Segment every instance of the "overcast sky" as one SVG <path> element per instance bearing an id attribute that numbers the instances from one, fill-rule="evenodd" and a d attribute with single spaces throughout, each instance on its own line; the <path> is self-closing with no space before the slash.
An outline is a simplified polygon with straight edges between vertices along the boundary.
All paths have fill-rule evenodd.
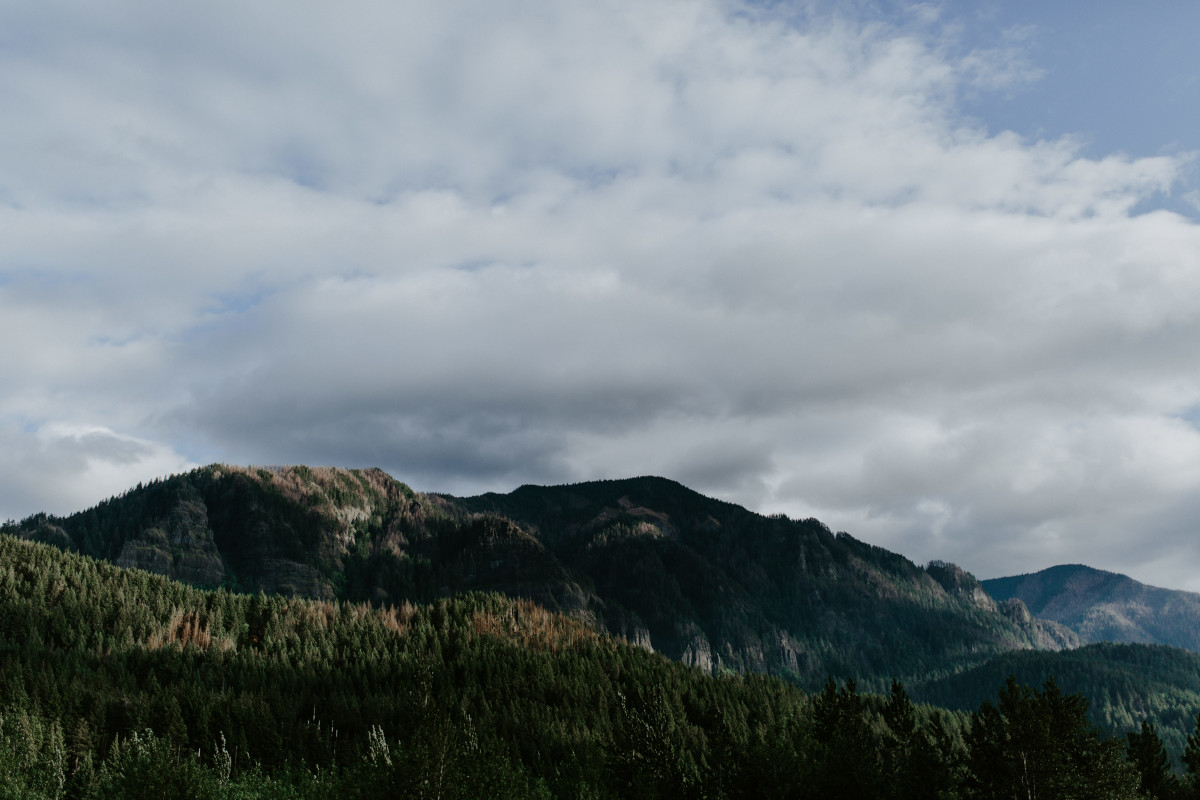
<path id="1" fill-rule="evenodd" d="M 1200 149 L 1200 5 L 1109 2 L 550 2 L 203 2 L 0 0 L 0 518 L 78 511 L 139 482 L 209 462 L 379 466 L 418 489 L 462 493 L 656 473 L 755 510 L 809 517 L 920 561 L 946 558 L 986 578 L 1078 561 L 1170 587 L 1200 589 L 1200 182 L 1193 154 Z"/>

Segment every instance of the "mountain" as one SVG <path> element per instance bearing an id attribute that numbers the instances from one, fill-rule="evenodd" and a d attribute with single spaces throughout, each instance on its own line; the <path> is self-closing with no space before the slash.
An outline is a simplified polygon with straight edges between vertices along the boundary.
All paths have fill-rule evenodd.
<path id="1" fill-rule="evenodd" d="M 1021 648 L 1074 646 L 1078 640 L 1063 628 L 1032 619 L 1020 603 L 996 605 L 972 576 L 954 565 L 935 562 L 924 569 L 898 555 L 831 531 L 817 521 L 760 516 L 735 505 L 708 498 L 667 479 L 645 477 L 553 487 L 524 486 L 507 495 L 490 494 L 454 501 L 469 512 L 498 514 L 515 521 L 543 541 L 576 574 L 584 574 L 604 602 L 603 620 L 609 630 L 629 634 L 697 667 L 791 673 L 808 686 L 830 674 L 859 677 L 907 677 L 978 661 L 992 653 Z"/>
<path id="2" fill-rule="evenodd" d="M 830 675 L 854 678 L 867 687 L 884 688 L 893 676 L 909 681 L 960 670 L 1010 650 L 1074 647 L 1080 642 L 1067 628 L 1034 618 L 1019 600 L 997 604 L 970 574 L 940 561 L 923 568 L 896 554 L 830 531 L 818 521 L 761 516 L 738 506 L 702 496 L 673 481 L 651 477 L 550 487 L 524 486 L 511 493 L 462 498 L 417 492 L 380 471 L 296 467 L 257 469 L 214 465 L 138 487 L 84 512 L 61 518 L 38 514 L 3 531 L 201 586 L 391 605 L 427 601 L 471 591 L 493 591 L 530 600 L 709 673 L 750 671 L 781 674 L 812 689 Z"/>
<path id="3" fill-rule="evenodd" d="M 986 591 L 999 602 L 1018 598 L 1034 615 L 1066 625 L 1086 642 L 1114 642 L 1167 644 L 1200 652 L 1200 594 L 1148 586 L 1126 576 L 1081 565 L 1072 564 L 1054 567 L 1035 573 L 982 581 Z"/>
<path id="4" fill-rule="evenodd" d="M 417 493 L 378 471 L 212 467 L 146 484 L 70 518 L 37 515 L 4 527 L 0 552 L 0 796 L 36 798 L 493 796 L 498 797 L 907 797 L 1013 795 L 997 765 L 1021 763 L 1046 788 L 1081 781 L 1071 796 L 1134 797 L 1137 779 L 1117 740 L 1100 741 L 1086 715 L 1116 737 L 1150 718 L 1178 759 L 1200 701 L 1200 655 L 1164 646 L 1106 644 L 1053 652 L 1031 649 L 1059 629 L 1036 621 L 1019 598 L 997 603 L 968 572 L 941 561 L 922 567 L 809 520 L 763 517 L 660 478 L 637 478 L 460 498 Z M 746 658 L 745 630 L 764 642 L 784 631 L 816 665 L 809 673 L 764 663 L 785 678 L 690 667 L 681 631 L 705 637 L 713 651 Z M 961 712 L 914 704 L 899 684 L 886 697 L 858 693 L 855 684 L 884 686 L 888 675 L 904 676 L 912 698 Z M 820 669 L 847 680 L 807 694 L 795 685 L 821 683 Z M 150 572 L 169 573 L 217 588 L 198 589 Z M 93 551 L 131 569 L 62 550 Z"/>

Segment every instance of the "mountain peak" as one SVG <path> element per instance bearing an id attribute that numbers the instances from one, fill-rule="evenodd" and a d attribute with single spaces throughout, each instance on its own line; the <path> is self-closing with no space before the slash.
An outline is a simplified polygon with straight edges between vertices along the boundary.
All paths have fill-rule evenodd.
<path id="1" fill-rule="evenodd" d="M 998 602 L 1018 598 L 1037 616 L 1064 624 L 1089 642 L 1163 643 L 1200 651 L 1200 595 L 1145 585 L 1125 575 L 1078 564 L 1063 564 L 1037 572 L 982 581 L 985 588 Z"/>
<path id="2" fill-rule="evenodd" d="M 926 570 L 947 593 L 964 599 L 976 606 L 989 611 L 996 611 L 997 607 L 995 602 L 975 576 L 957 565 L 949 562 L 934 560 L 927 565 Z"/>

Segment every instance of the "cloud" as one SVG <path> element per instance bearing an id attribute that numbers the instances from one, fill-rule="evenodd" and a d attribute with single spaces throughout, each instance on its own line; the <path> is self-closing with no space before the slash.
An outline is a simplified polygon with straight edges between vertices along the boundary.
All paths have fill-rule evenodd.
<path id="1" fill-rule="evenodd" d="M 1200 401 L 1192 364 L 1200 297 L 1197 226 L 1182 216 L 1134 211 L 1185 174 L 1186 158 L 1084 158 L 1075 140 L 1034 141 L 982 127 L 958 111 L 962 92 L 1013 88 L 1036 77 L 1020 50 L 947 48 L 934 6 L 915 9 L 913 27 L 816 12 L 791 16 L 730 3 L 404 4 L 214 4 L 203 11 L 127 4 L 64 16 L 52 3 L 3 11 L 23 44 L 0 49 L 0 101 L 13 112 L 0 134 L 0 320 L 0 417 L 7 442 L 1 516 L 85 506 L 130 484 L 201 461 L 378 465 L 422 489 L 462 492 L 658 472 L 752 508 L 809 516 L 919 559 L 950 558 L 986 576 L 1072 560 L 1182 582 L 1166 565 L 1200 560 L 1184 531 L 1196 484 L 1196 431 L 1184 418 Z M 1155 545 L 1129 546 L 1134 531 Z"/>
<path id="2" fill-rule="evenodd" d="M 147 479 L 190 469 L 193 465 L 164 445 L 119 434 L 101 427 L 75 427 L 59 424 L 37 427 L 7 424 L 0 426 L 0 445 L 7 456 L 0 463 L 0 509 L 39 509 L 50 513 L 65 514 L 93 505 L 99 500 L 122 492 Z"/>

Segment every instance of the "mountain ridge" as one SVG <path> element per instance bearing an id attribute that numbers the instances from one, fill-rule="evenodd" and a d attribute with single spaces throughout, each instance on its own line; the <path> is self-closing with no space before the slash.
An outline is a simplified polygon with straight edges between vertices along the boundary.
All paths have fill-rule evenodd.
<path id="1" fill-rule="evenodd" d="M 526 485 L 506 494 L 490 493 L 468 498 L 418 492 L 379 470 L 291 467 L 259 468 L 212 465 L 154 481 L 66 518 L 34 515 L 4 531 L 203 586 L 385 604 L 421 602 L 468 591 L 495 591 L 536 602 L 710 673 L 723 671 L 779 673 L 813 689 L 833 674 L 883 688 L 891 678 L 914 679 L 970 666 L 1012 649 L 1076 647 L 1079 637 L 1055 623 L 1038 620 L 1017 603 L 997 604 L 967 571 L 937 561 L 923 569 L 902 556 L 830 530 L 818 521 L 763 516 L 731 503 L 706 497 L 670 479 L 650 476 L 543 487 Z"/>
<path id="2" fill-rule="evenodd" d="M 1087 642 L 1111 642 L 1166 644 L 1200 652 L 1200 594 L 1146 585 L 1125 575 L 1078 564 L 1064 564 L 1031 573 L 981 581 L 984 587 L 997 600 L 1021 599 L 1033 614 L 1066 625 Z"/>

